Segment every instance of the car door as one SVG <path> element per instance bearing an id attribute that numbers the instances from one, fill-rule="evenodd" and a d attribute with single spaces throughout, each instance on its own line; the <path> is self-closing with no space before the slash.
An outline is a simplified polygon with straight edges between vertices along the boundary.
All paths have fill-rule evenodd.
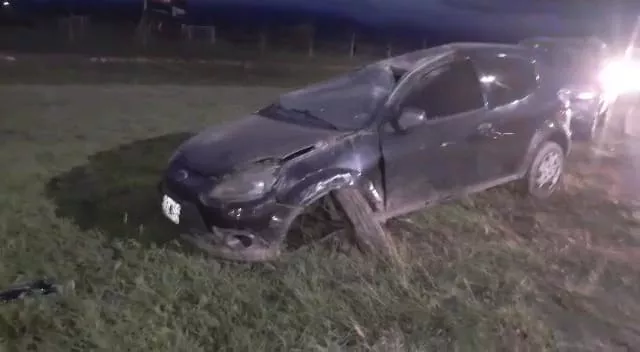
<path id="1" fill-rule="evenodd" d="M 539 83 L 535 65 L 529 58 L 511 55 L 498 54 L 480 59 L 475 62 L 480 74 L 480 81 L 487 103 L 488 111 L 483 128 L 485 132 L 475 141 L 478 152 L 477 169 L 481 182 L 491 182 L 501 178 L 511 176 L 516 173 L 526 153 L 527 149 L 539 122 L 538 116 L 534 115 L 540 111 L 536 106 L 539 102 L 534 101 L 534 95 Z"/>
<path id="2" fill-rule="evenodd" d="M 434 199 L 475 182 L 476 155 L 470 137 L 475 133 L 477 121 L 485 112 L 484 101 L 474 67 L 469 60 L 457 60 L 426 69 L 412 81 L 402 83 L 412 87 L 390 107 L 395 112 L 381 130 L 381 139 L 384 165 L 386 210 L 393 212 L 404 207 L 411 207 Z M 424 122 L 404 130 L 394 123 L 403 112 L 410 109 L 426 112 L 426 118 Z"/>

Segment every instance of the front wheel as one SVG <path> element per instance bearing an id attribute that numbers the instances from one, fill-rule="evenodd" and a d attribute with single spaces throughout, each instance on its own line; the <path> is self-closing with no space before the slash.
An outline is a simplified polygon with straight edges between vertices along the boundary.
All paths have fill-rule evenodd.
<path id="1" fill-rule="evenodd" d="M 560 184 L 563 176 L 565 160 L 565 154 L 563 149 L 558 143 L 551 141 L 545 141 L 538 149 L 529 167 L 524 180 L 525 186 L 527 193 L 535 198 L 542 199 L 547 198 L 553 194 Z"/>

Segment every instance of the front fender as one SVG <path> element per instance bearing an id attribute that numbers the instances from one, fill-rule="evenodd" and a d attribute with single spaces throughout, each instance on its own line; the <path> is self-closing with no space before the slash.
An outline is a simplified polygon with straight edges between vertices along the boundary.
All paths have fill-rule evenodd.
<path id="1" fill-rule="evenodd" d="M 354 170 L 340 168 L 323 170 L 313 173 L 307 176 L 285 193 L 279 197 L 278 202 L 289 205 L 301 207 L 306 207 L 327 194 L 332 191 L 347 186 L 351 186 L 357 183 L 361 176 L 361 172 Z"/>

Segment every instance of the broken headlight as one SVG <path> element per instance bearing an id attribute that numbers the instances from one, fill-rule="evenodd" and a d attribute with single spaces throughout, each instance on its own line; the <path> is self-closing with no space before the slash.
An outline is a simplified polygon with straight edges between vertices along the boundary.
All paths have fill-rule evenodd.
<path id="1" fill-rule="evenodd" d="M 211 198 L 224 201 L 247 201 L 259 199 L 271 190 L 277 181 L 278 166 L 275 165 L 266 167 L 262 166 L 249 169 L 227 176 L 211 190 L 207 195 Z"/>

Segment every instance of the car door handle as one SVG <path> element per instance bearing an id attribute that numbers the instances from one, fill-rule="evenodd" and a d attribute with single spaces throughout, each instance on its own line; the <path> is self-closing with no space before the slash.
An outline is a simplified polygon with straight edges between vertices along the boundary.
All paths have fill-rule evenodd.
<path id="1" fill-rule="evenodd" d="M 485 136 L 489 136 L 492 134 L 493 130 L 493 125 L 490 123 L 480 123 L 482 124 L 478 125 L 476 129 L 478 135 L 479 134 Z"/>
<path id="2" fill-rule="evenodd" d="M 474 141 L 478 141 L 493 138 L 494 136 L 494 132 L 495 132 L 492 124 L 490 123 L 482 123 L 476 127 L 475 131 L 471 133 L 472 134 L 468 136 L 468 140 L 473 142 Z"/>

